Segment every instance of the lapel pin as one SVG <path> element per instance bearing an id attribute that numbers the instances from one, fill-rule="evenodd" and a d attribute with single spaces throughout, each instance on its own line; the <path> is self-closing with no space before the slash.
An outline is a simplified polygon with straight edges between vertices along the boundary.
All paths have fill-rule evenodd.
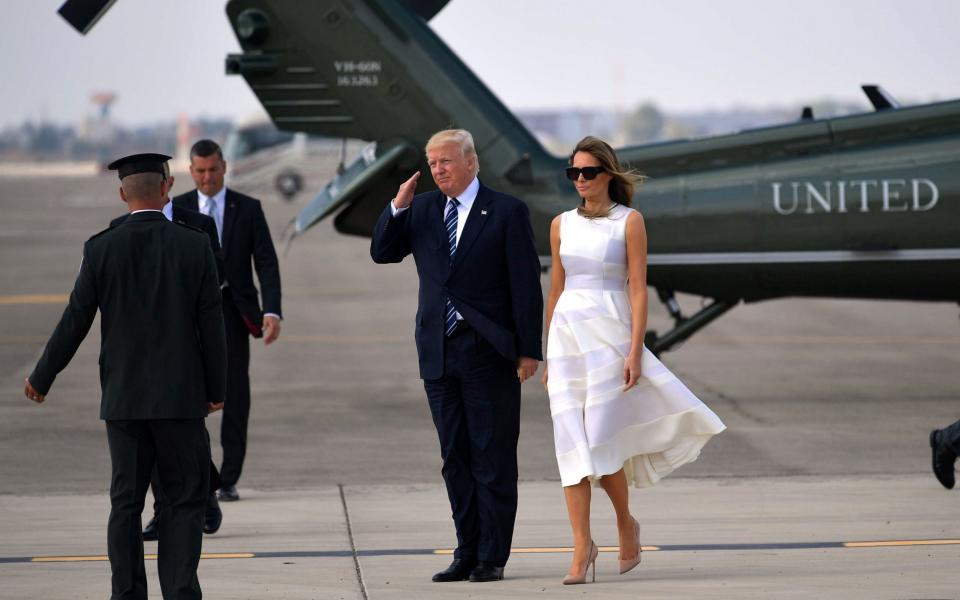
<path id="1" fill-rule="evenodd" d="M 481 211 L 481 215 L 485 215 L 487 214 L 487 210 L 486 209 L 482 209 Z"/>

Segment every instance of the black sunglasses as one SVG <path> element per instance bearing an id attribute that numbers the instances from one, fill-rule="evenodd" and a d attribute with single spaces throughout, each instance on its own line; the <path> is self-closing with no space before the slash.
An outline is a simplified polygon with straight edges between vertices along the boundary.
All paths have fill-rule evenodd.
<path id="1" fill-rule="evenodd" d="M 603 166 L 591 166 L 582 168 L 574 167 L 568 167 L 565 171 L 567 178 L 572 181 L 577 181 L 582 173 L 585 180 L 592 180 L 596 178 L 598 174 L 604 171 Z"/>

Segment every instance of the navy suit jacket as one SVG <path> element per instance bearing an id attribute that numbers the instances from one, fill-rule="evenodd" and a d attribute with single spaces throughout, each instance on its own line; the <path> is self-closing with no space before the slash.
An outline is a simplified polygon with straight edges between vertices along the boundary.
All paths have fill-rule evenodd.
<path id="1" fill-rule="evenodd" d="M 260 201 L 227 188 L 223 219 L 222 248 L 224 256 L 224 277 L 231 291 L 231 296 L 250 333 L 256 337 L 262 337 L 261 326 L 264 312 L 273 313 L 281 316 L 281 285 L 278 259 Z M 195 189 L 172 199 L 174 208 L 182 207 L 199 212 L 198 193 Z M 253 279 L 254 267 L 261 287 L 259 294 Z M 263 302 L 261 312 L 260 298 Z"/>
<path id="2" fill-rule="evenodd" d="M 492 190 L 481 183 L 478 193 L 463 229 L 452 264 L 443 219 L 446 197 L 439 190 L 417 195 L 409 209 L 393 218 L 389 203 L 375 225 L 371 245 L 371 256 L 376 263 L 395 263 L 412 253 L 416 263 L 420 281 L 418 310 L 416 317 L 416 338 L 421 378 L 436 379 L 442 377 L 444 370 L 444 327 L 446 299 L 448 295 L 463 318 L 506 359 L 514 360 L 522 356 L 543 360 L 541 349 L 543 302 L 540 280 L 540 268 L 527 206 L 517 198 Z"/>

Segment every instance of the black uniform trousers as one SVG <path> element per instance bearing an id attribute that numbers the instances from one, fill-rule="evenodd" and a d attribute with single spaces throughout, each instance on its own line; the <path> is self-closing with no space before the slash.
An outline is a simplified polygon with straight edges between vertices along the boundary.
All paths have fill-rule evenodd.
<path id="1" fill-rule="evenodd" d="M 959 420 L 946 427 L 941 430 L 941 439 L 950 449 L 955 454 L 960 455 L 960 420 Z"/>
<path id="2" fill-rule="evenodd" d="M 154 499 L 154 513 L 159 514 L 162 508 L 163 498 L 162 488 L 160 482 L 158 469 L 156 465 L 152 472 L 150 484 Z M 209 477 L 209 495 L 214 494 L 222 485 L 220 475 L 215 464 L 211 458 L 209 465 L 210 476 Z M 204 426 L 204 432 L 207 440 L 208 448 L 210 444 L 209 431 Z"/>
<path id="3" fill-rule="evenodd" d="M 229 287 L 223 289 L 223 310 L 227 350 L 227 369 L 226 398 L 221 425 L 221 442 L 223 453 L 223 461 L 220 471 L 221 485 L 236 485 L 240 477 L 245 457 L 250 406 L 249 364 L 250 360 L 250 334 L 238 309 L 232 299 L 232 294 Z"/>
<path id="4" fill-rule="evenodd" d="M 112 573 L 112 600 L 147 600 L 147 588 L 144 560 L 141 514 L 152 470 L 157 466 L 164 501 L 159 531 L 158 554 L 158 571 L 164 600 L 199 600 L 202 596 L 196 573 L 201 553 L 205 507 L 209 491 L 209 444 L 205 435 L 204 418 L 193 419 L 121 420 L 106 420 L 106 426 L 112 466 L 111 495 L 111 510 L 108 522 L 108 551 Z"/>
<path id="5" fill-rule="evenodd" d="M 503 567 L 509 557 L 517 507 L 517 449 L 520 414 L 520 386 L 514 362 L 504 358 L 472 328 L 444 340 L 444 375 L 438 379 L 423 381 L 440 444 L 443 463 L 442 472 L 451 506 L 458 542 L 454 557 L 470 561 L 481 560 Z"/>

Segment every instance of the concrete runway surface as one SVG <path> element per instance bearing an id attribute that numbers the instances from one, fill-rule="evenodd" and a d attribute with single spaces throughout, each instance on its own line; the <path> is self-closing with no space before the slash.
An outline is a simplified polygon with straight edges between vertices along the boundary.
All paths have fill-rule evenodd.
<path id="1" fill-rule="evenodd" d="M 226 505 L 221 533 L 206 538 L 205 552 L 253 557 L 202 561 L 201 582 L 209 598 L 351 598 L 554 597 L 585 593 L 604 598 L 651 597 L 786 597 L 957 598 L 955 573 L 960 555 L 959 495 L 943 490 L 929 472 L 928 431 L 960 418 L 960 326 L 957 305 L 791 299 L 738 307 L 662 359 L 723 419 L 730 429 L 709 443 L 699 459 L 653 489 L 634 492 L 631 500 L 644 525 L 644 545 L 653 549 L 636 572 L 622 578 L 614 575 L 615 554 L 602 553 L 597 586 L 562 588 L 558 583 L 571 557 L 562 550 L 570 543 L 555 460 L 546 394 L 537 380 L 524 384 L 520 449 L 521 503 L 515 546 L 533 551 L 514 553 L 504 583 L 437 585 L 428 580 L 449 558 L 435 553 L 453 544 L 453 530 L 441 482 L 439 451 L 417 370 L 413 334 L 417 279 L 412 261 L 386 267 L 371 263 L 366 239 L 339 235 L 325 222 L 303 236 L 281 258 L 285 319 L 280 340 L 268 349 L 254 341 L 251 360 L 252 410 L 247 463 L 239 486 L 242 502 Z M 0 179 L 0 471 L 0 598 L 102 598 L 110 594 L 108 569 L 103 561 L 27 562 L 41 556 L 96 557 L 104 553 L 109 463 L 103 424 L 98 420 L 98 324 L 40 407 L 22 397 L 22 385 L 60 316 L 78 268 L 83 241 L 124 211 L 114 176 Z M 274 240 L 307 199 L 289 204 L 263 197 Z M 598 544 L 616 544 L 610 509 L 601 492 L 594 507 Z M 663 332 L 670 325 L 665 310 L 652 299 L 650 326 Z M 842 542 L 910 542 L 853 549 Z M 219 415 L 208 421 L 218 457 Z M 685 296 L 680 301 L 690 313 L 700 300 Z M 188 190 L 189 177 L 182 174 L 175 192 Z M 150 592 L 160 598 L 155 577 Z"/>

